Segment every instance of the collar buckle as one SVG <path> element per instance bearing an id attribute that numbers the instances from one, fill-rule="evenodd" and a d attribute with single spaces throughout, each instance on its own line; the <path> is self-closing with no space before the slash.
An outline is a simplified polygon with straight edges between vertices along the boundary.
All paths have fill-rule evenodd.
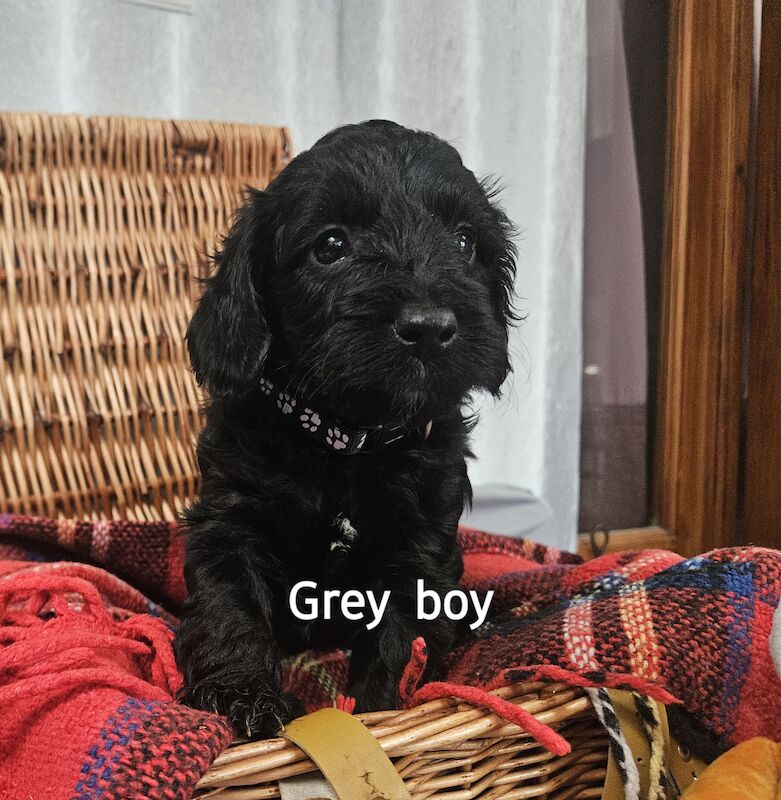
<path id="1" fill-rule="evenodd" d="M 355 450 L 359 453 L 374 453 L 386 446 L 403 438 L 409 433 L 408 429 L 402 425 L 398 425 L 389 427 L 384 425 L 377 425 L 367 429 L 363 435 L 363 440 Z"/>

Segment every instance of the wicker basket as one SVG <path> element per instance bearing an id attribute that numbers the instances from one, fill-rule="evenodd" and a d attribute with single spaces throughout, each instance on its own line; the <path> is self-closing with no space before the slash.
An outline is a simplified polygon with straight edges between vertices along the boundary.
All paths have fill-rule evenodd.
<path id="1" fill-rule="evenodd" d="M 199 290 L 197 279 L 206 275 L 218 234 L 226 229 L 244 185 L 265 186 L 288 160 L 289 138 L 286 129 L 214 123 L 0 113 L 0 341 L 4 366 L 0 383 L 0 510 L 39 515 L 123 519 L 171 519 L 198 488 L 194 443 L 200 428 L 200 397 L 187 364 L 183 335 Z"/>
<path id="2" fill-rule="evenodd" d="M 583 691 L 561 684 L 525 682 L 498 689 L 494 693 L 523 707 L 541 721 L 557 729 L 572 745 L 572 752 L 563 758 L 552 755 L 520 728 L 485 710 L 452 700 L 435 700 L 409 710 L 368 713 L 358 715 L 393 762 L 414 800 L 448 800 L 546 798 L 600 798 L 605 780 L 608 744 L 606 734 L 594 715 L 591 703 Z M 199 785 L 198 798 L 249 800 L 280 797 L 277 780 L 317 770 L 307 756 L 295 745 L 283 738 L 233 745 L 219 757 Z"/>
<path id="3" fill-rule="evenodd" d="M 209 271 L 206 256 L 227 224 L 244 185 L 264 186 L 289 158 L 289 137 L 285 129 L 195 122 L 0 113 L 0 343 L 4 367 L 0 379 L 0 511 L 55 516 L 126 519 L 170 519 L 198 491 L 194 443 L 200 428 L 200 397 L 187 363 L 183 338 L 200 279 Z M 360 717 L 395 764 L 414 798 L 461 800 L 467 798 L 585 798 L 602 796 L 608 743 L 584 693 L 558 684 L 522 683 L 496 691 L 559 730 L 573 743 L 573 753 L 561 759 L 550 754 L 519 728 L 484 710 L 452 700 L 437 700 L 410 710 L 365 714 Z M 315 769 L 298 747 L 281 739 L 230 746 L 200 783 L 199 797 L 267 798 L 280 796 L 275 780 Z"/>

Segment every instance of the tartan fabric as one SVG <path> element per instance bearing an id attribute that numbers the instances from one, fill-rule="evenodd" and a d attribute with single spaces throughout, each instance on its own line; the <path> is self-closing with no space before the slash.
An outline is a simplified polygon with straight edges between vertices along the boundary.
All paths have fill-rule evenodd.
<path id="1" fill-rule="evenodd" d="M 226 741 L 225 725 L 219 718 L 166 702 L 145 701 L 129 696 L 106 722 L 90 746 L 71 795 L 72 800 L 91 800 L 96 797 L 137 798 L 174 798 L 190 796 L 193 788 Z"/>
<path id="2" fill-rule="evenodd" d="M 184 708 L 173 701 L 181 679 L 172 664 L 170 644 L 176 611 L 184 596 L 182 531 L 173 523 L 53 521 L 0 514 L 0 597 L 4 597 L 0 670 L 0 700 L 15 711 L 0 720 L 0 798 L 46 793 L 49 798 L 189 798 L 198 778 L 231 736 L 222 718 Z M 771 663 L 768 639 L 781 588 L 781 552 L 760 548 L 725 549 L 687 560 L 662 550 L 612 554 L 582 564 L 579 557 L 523 540 L 512 540 L 464 528 L 459 532 L 465 563 L 464 588 L 496 592 L 487 624 L 453 650 L 447 682 L 485 690 L 534 675 L 575 684 L 635 689 L 667 701 L 680 700 L 689 712 L 730 745 L 758 735 L 781 739 L 781 682 Z M 285 685 L 310 709 L 345 702 L 347 655 L 338 653 L 304 653 L 285 664 Z M 29 697 L 7 705 L 27 679 L 45 677 L 49 659 L 54 687 L 63 683 L 62 663 L 79 669 L 92 659 L 109 669 L 113 681 L 77 684 L 46 709 L 43 728 L 31 713 L 41 713 Z M 82 649 L 67 656 L 57 650 L 56 625 L 66 623 L 81 634 L 90 629 L 133 647 Z M 39 632 L 37 663 L 22 665 L 7 656 L 19 646 L 20 608 L 38 609 L 27 629 Z M 29 771 L 21 763 L 46 764 L 58 733 L 68 741 L 46 771 Z M 106 617 L 79 621 L 79 613 L 96 605 L 96 597 L 107 612 Z M 414 668 L 405 675 L 405 700 L 415 702 Z M 68 603 L 58 601 L 58 585 Z"/>
<path id="3" fill-rule="evenodd" d="M 162 524 L 122 524 L 58 522 L 0 515 L 0 784 L 0 800 L 46 797 L 50 800 L 178 800 L 191 797 L 198 780 L 233 737 L 228 722 L 218 716 L 190 709 L 173 701 L 182 683 L 171 652 L 175 617 L 125 580 L 95 565 L 56 559 L 80 557 L 105 565 L 116 559 L 125 574 L 170 604 L 181 596 L 182 577 L 175 574 L 181 553 L 169 556 L 169 544 L 182 539 L 177 528 Z M 135 535 L 150 546 L 147 560 L 144 548 L 132 540 Z"/>
<path id="4" fill-rule="evenodd" d="M 580 565 L 545 567 L 538 571 L 507 574 L 498 579 L 465 580 L 470 589 L 495 588 L 494 615 L 469 643 L 464 643 L 452 656 L 448 680 L 491 688 L 535 674 L 577 683 L 639 690 L 658 697 L 660 688 L 674 697 L 710 731 L 730 745 L 760 735 L 781 739 L 781 681 L 771 662 L 769 644 L 772 617 L 781 593 L 781 551 L 764 548 L 747 547 L 719 550 L 688 560 L 662 550 L 608 555 Z"/>

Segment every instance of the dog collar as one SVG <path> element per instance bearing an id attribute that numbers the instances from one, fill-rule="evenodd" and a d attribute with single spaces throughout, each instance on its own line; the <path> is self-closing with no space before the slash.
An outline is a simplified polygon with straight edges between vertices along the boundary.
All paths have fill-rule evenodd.
<path id="1" fill-rule="evenodd" d="M 402 424 L 381 425 L 362 427 L 349 426 L 335 417 L 307 406 L 301 398 L 280 390 L 268 378 L 260 378 L 260 390 L 290 422 L 332 452 L 342 455 L 350 455 L 375 452 L 408 436 L 418 436 L 424 440 L 428 438 L 433 427 L 432 419 L 419 428 L 411 429 Z"/>

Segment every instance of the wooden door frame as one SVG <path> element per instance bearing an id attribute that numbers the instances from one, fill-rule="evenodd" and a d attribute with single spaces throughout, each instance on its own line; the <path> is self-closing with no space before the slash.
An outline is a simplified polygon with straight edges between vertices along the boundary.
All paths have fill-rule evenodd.
<path id="1" fill-rule="evenodd" d="M 781 234 L 778 227 L 781 213 L 781 65 L 781 7 L 776 0 L 763 0 L 762 15 L 759 78 L 757 93 L 753 234 L 749 336 L 747 351 L 747 386 L 743 474 L 743 510 L 741 522 L 742 543 L 779 547 L 781 540 L 781 396 L 778 390 L 781 373 L 781 351 L 776 333 L 781 325 Z"/>
<path id="2" fill-rule="evenodd" d="M 753 4 L 744 0 L 673 0 L 670 5 L 667 153 L 660 360 L 654 505 L 657 523 L 675 536 L 677 551 L 689 555 L 736 543 L 742 378 L 743 306 L 751 103 L 753 68 Z"/>
<path id="3" fill-rule="evenodd" d="M 747 0 L 670 0 L 669 14 L 666 169 L 659 356 L 654 462 L 652 467 L 653 525 L 643 529 L 611 532 L 607 550 L 662 546 L 689 555 L 736 543 L 737 533 L 742 378 L 743 310 L 750 127 L 753 68 L 753 4 Z M 588 535 L 580 535 L 579 550 L 584 555 L 593 554 Z"/>

